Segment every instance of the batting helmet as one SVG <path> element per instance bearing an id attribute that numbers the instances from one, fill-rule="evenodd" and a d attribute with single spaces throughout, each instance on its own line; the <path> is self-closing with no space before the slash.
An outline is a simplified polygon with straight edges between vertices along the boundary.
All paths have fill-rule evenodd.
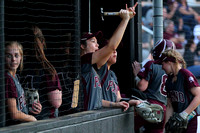
<path id="1" fill-rule="evenodd" d="M 153 48 L 152 53 L 154 60 L 158 60 L 162 55 L 163 52 L 168 49 L 175 49 L 176 48 L 174 43 L 172 41 L 165 39 L 162 39 L 158 40 Z"/>

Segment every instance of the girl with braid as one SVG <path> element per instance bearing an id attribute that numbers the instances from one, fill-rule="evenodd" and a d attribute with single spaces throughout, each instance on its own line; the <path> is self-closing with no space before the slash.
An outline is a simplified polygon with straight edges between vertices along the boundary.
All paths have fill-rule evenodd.
<path id="1" fill-rule="evenodd" d="M 46 46 L 45 39 L 41 31 L 37 26 L 33 27 L 34 41 L 33 48 L 28 57 L 27 55 L 27 63 L 26 63 L 28 70 L 24 71 L 24 75 L 26 76 L 24 80 L 24 86 L 29 87 L 27 88 L 37 89 L 39 93 L 40 100 L 43 107 L 42 113 L 41 111 L 40 115 L 35 116 L 39 119 L 41 119 L 54 118 L 58 116 L 58 109 L 60 106 L 62 102 L 62 92 L 60 82 L 56 71 L 54 67 L 48 60 L 45 55 L 44 50 Z"/>
<path id="2" fill-rule="evenodd" d="M 180 132 L 195 133 L 200 131 L 200 129 L 198 129 L 199 122 L 200 106 L 200 86 L 196 78 L 191 72 L 186 69 L 185 68 L 186 65 L 184 60 L 180 53 L 174 50 L 166 50 L 163 54 L 160 61 L 162 62 L 162 67 L 168 76 L 168 78 L 166 82 L 166 88 L 168 101 L 167 106 L 167 116 L 169 119 L 166 124 L 165 127 L 166 132 Z M 170 118 L 168 117 L 171 116 Z"/>

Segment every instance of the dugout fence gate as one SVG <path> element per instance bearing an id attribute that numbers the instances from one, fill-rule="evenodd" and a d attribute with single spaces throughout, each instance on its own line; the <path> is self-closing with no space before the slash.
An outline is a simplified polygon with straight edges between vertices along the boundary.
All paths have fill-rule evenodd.
<path id="1" fill-rule="evenodd" d="M 25 67 L 27 62 L 31 62 L 31 60 L 26 60 L 28 53 L 31 49 L 31 45 L 33 42 L 33 36 L 31 30 L 32 26 L 38 26 L 42 31 L 45 38 L 47 47 L 44 51 L 47 58 L 55 68 L 58 74 L 61 83 L 63 99 L 61 107 L 61 114 L 64 115 L 73 113 L 77 111 L 77 108 L 73 109 L 71 106 L 73 89 L 75 80 L 79 79 L 80 75 L 80 44 L 78 40 L 80 40 L 80 0 L 60 0 L 56 1 L 38 0 L 1 0 L 0 3 L 0 48 L 1 52 L 0 61 L 1 70 L 0 77 L 0 94 L 1 98 L 0 103 L 1 104 L 0 111 L 0 123 L 2 128 L 5 124 L 5 117 L 6 113 L 5 108 L 4 71 L 4 43 L 7 41 L 17 41 L 21 43 L 23 47 L 24 53 L 24 65 Z M 23 78 L 18 71 L 19 78 L 23 79 Z M 80 105 L 78 110 L 82 108 Z M 24 81 L 20 81 L 21 83 Z"/>

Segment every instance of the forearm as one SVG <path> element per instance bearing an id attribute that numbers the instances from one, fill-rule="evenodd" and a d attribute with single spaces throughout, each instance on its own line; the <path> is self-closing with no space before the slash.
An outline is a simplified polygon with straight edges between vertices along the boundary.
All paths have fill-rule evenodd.
<path id="1" fill-rule="evenodd" d="M 102 106 L 105 107 L 118 107 L 117 104 L 117 103 L 105 100 L 102 100 Z"/>
<path id="2" fill-rule="evenodd" d="M 200 87 L 194 87 L 190 89 L 190 90 L 194 97 L 190 104 L 189 105 L 184 111 L 188 114 L 189 114 L 194 110 L 200 105 Z"/>
<path id="3" fill-rule="evenodd" d="M 117 28 L 113 34 L 109 41 L 109 45 L 111 48 L 111 49 L 115 50 L 118 46 L 120 42 L 121 41 L 124 34 L 126 28 L 128 24 L 129 20 L 127 17 L 126 19 L 122 19 L 122 20 Z"/>
<path id="4" fill-rule="evenodd" d="M 166 111 L 166 115 L 165 124 L 173 114 L 173 108 L 169 99 L 168 100 Z"/>
<path id="5" fill-rule="evenodd" d="M 48 99 L 51 105 L 55 108 L 59 108 L 62 103 L 62 91 L 59 91 L 57 88 L 57 90 L 49 92 L 48 95 Z"/>
<path id="6" fill-rule="evenodd" d="M 176 9 L 173 8 L 169 14 L 167 18 L 170 19 L 173 17 L 176 10 Z"/>
<path id="7" fill-rule="evenodd" d="M 190 104 L 184 111 L 188 114 L 189 114 L 194 110 L 197 108 L 200 103 L 200 97 L 194 97 L 194 98 Z"/>
<path id="8" fill-rule="evenodd" d="M 37 121 L 37 120 L 34 116 L 26 114 L 20 111 L 15 111 L 17 112 L 11 113 L 11 118 L 15 120 L 23 121 L 30 122 Z"/>

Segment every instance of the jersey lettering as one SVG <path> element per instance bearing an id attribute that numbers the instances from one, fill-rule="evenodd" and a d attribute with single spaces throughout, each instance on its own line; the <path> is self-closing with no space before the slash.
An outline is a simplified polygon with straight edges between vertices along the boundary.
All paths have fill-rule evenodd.
<path id="1" fill-rule="evenodd" d="M 106 89 L 108 91 L 110 88 L 111 90 L 111 91 L 117 95 L 118 87 L 115 83 L 114 81 L 110 80 L 109 81 L 108 85 Z"/>
<path id="2" fill-rule="evenodd" d="M 167 96 L 167 92 L 165 86 L 166 81 L 168 76 L 167 76 L 165 73 L 162 77 L 160 88 L 161 95 L 166 96 Z"/>
<path id="3" fill-rule="evenodd" d="M 100 87 L 101 87 L 101 86 L 98 76 L 95 76 L 94 79 L 95 85 L 94 83 L 94 88 L 98 87 L 96 86 Z"/>
<path id="4" fill-rule="evenodd" d="M 21 111 L 25 105 L 26 107 L 26 104 L 24 94 L 20 96 L 18 100 L 19 101 L 19 105 Z"/>
<path id="5" fill-rule="evenodd" d="M 182 92 L 178 91 L 170 91 L 170 94 L 172 102 L 176 102 L 185 103 L 184 94 Z"/>

